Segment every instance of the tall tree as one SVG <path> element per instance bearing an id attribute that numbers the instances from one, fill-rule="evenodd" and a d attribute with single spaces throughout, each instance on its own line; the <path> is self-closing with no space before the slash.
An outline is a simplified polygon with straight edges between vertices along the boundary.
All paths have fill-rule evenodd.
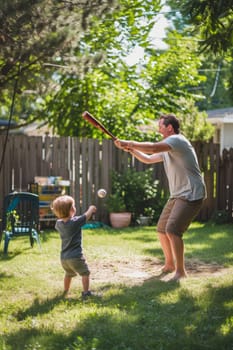
<path id="1" fill-rule="evenodd" d="M 232 50 L 233 42 L 233 7 L 232 0 L 168 0 L 167 3 L 173 8 L 182 14 L 185 22 L 194 25 L 194 32 L 199 32 L 202 39 L 201 45 L 203 49 L 209 49 L 215 53 L 220 53 Z"/>
<path id="2" fill-rule="evenodd" d="M 160 1 L 136 0 L 131 4 L 127 0 L 90 2 L 73 0 L 69 1 L 44 1 L 14 0 L 11 7 L 6 1 L 2 7 L 9 19 L 5 27 L 12 30 L 15 45 L 8 43 L 7 49 L 11 51 L 14 58 L 9 68 L 6 64 L 9 56 L 2 46 L 0 50 L 2 74 L 2 96 L 9 105 L 9 91 L 15 78 L 20 77 L 18 92 L 23 94 L 16 105 L 16 113 L 21 120 L 31 121 L 35 118 L 48 122 L 61 135 L 73 135 L 89 137 L 100 135 L 81 118 L 82 111 L 89 110 L 99 118 L 119 137 L 145 137 L 142 131 L 151 120 L 155 120 L 159 112 L 189 112 L 185 107 L 185 99 L 192 105 L 196 98 L 191 90 L 201 81 L 202 77 L 198 72 L 199 60 L 194 54 L 194 49 L 190 41 L 186 46 L 180 44 L 179 36 L 169 40 L 170 49 L 163 53 L 150 48 L 149 33 L 156 20 L 156 14 L 160 8 Z M 124 61 L 124 57 L 136 44 L 145 48 L 146 57 L 144 63 L 139 66 L 128 67 Z M 17 34 L 18 18 L 21 18 L 22 36 Z M 147 134 L 148 140 L 157 136 L 154 130 Z M 3 31 L 6 38 L 7 29 Z"/>
<path id="3" fill-rule="evenodd" d="M 38 83 L 38 76 L 45 62 L 50 58 L 56 58 L 70 51 L 70 44 L 75 38 L 80 36 L 83 29 L 86 18 L 85 11 L 85 4 L 87 7 L 87 2 L 71 1 L 72 2 L 45 0 L 21 0 L 19 1 L 13 0 L 11 1 L 1 1 L 0 12 L 1 27 L 0 32 L 0 64 L 1 73 L 0 88 L 5 89 L 11 86 L 13 80 L 20 76 L 21 85 L 31 87 L 34 79 Z M 95 7 L 93 4 L 93 12 Z"/>
<path id="4" fill-rule="evenodd" d="M 170 7 L 170 11 L 165 15 L 172 21 L 173 27 L 177 31 L 183 36 L 183 40 L 190 38 L 198 42 L 198 52 L 196 53 L 202 57 L 202 64 L 199 71 L 207 78 L 197 87 L 197 91 L 206 98 L 198 102 L 198 107 L 202 110 L 227 107 L 232 106 L 233 100 L 233 58 L 233 6 L 232 1 L 218 1 L 197 0 L 193 1 L 187 0 L 183 1 L 175 0 L 167 0 L 166 2 Z"/>
<path id="5" fill-rule="evenodd" d="M 192 118 L 199 122 L 198 132 L 190 134 L 194 140 L 203 135 L 202 126 L 207 130 L 208 124 L 203 116 L 194 107 L 194 102 L 199 98 L 192 90 L 205 78 L 197 72 L 201 62 L 200 58 L 196 54 L 196 44 L 191 41 L 182 42 L 182 38 L 178 33 L 175 39 L 174 35 L 170 41 L 170 48 L 163 52 L 158 52 L 154 49 L 147 49 L 145 55 L 145 62 L 139 67 L 128 67 L 120 57 L 116 66 L 110 66 L 108 61 L 99 68 L 92 69 L 82 80 L 74 75 L 61 77 L 59 90 L 49 97 L 49 101 L 45 106 L 44 115 L 55 128 L 60 135 L 76 135 L 88 137 L 94 136 L 103 137 L 101 133 L 91 127 L 80 117 L 83 110 L 89 110 L 98 118 L 115 134 L 119 137 L 133 137 L 152 140 L 156 138 L 156 127 L 154 122 L 158 117 L 160 112 L 170 112 L 188 114 L 189 118 L 182 117 L 188 124 Z M 206 133 L 206 139 L 210 138 L 211 132 Z"/>
<path id="6" fill-rule="evenodd" d="M 128 49 L 138 42 L 144 45 L 147 35 L 154 23 L 154 14 L 160 9 L 160 0 L 155 1 L 145 0 L 147 1 L 136 0 L 131 4 L 125 0 L 98 0 L 94 1 L 62 0 L 14 0 L 10 1 L 2 0 L 0 6 L 0 18 L 1 22 L 0 37 L 0 86 L 2 107 L 8 107 L 14 81 L 19 79 L 17 93 L 27 93 L 27 110 L 33 100 L 33 108 L 38 100 L 36 96 L 44 96 L 45 92 L 54 89 L 54 81 L 50 77 L 55 77 L 57 82 L 60 74 L 71 75 L 75 76 L 79 79 L 83 79 L 90 70 L 108 59 L 111 65 L 119 54 L 125 55 Z M 22 116 L 21 101 L 17 100 L 21 103 L 16 104 L 17 114 Z"/>

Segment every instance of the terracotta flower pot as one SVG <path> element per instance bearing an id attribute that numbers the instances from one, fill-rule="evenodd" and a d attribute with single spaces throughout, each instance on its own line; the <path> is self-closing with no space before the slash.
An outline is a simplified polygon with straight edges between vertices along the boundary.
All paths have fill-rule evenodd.
<path id="1" fill-rule="evenodd" d="M 130 225 L 131 219 L 132 214 L 129 212 L 123 212 L 121 213 L 110 213 L 110 222 L 112 227 L 115 228 L 121 228 L 128 227 Z"/>

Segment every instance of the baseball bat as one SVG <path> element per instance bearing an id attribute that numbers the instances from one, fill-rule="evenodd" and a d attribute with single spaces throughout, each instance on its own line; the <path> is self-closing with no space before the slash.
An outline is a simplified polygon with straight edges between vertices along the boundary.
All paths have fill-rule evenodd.
<path id="1" fill-rule="evenodd" d="M 103 132 L 107 134 L 109 136 L 114 140 L 118 139 L 107 129 L 106 129 L 104 125 L 95 118 L 87 111 L 84 111 L 82 115 L 85 120 L 86 120 L 95 127 L 99 129 Z"/>

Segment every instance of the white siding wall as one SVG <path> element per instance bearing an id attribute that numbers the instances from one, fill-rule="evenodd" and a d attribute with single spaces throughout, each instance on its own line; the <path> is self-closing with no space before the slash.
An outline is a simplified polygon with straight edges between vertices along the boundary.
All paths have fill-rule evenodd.
<path id="1" fill-rule="evenodd" d="M 221 148 L 223 149 L 225 148 L 230 149 L 228 148 L 233 148 L 233 124 L 225 123 L 227 124 L 223 124 L 222 129 L 223 131 L 221 136 L 222 136 Z"/>

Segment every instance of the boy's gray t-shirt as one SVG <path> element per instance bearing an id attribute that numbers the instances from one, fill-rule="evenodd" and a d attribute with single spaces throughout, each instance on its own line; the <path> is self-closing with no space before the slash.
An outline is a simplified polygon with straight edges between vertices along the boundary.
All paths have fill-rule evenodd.
<path id="1" fill-rule="evenodd" d="M 57 220 L 56 224 L 55 225 L 55 229 L 59 232 L 61 239 L 61 251 L 60 255 L 61 259 L 69 259 L 78 258 L 82 256 L 82 232 L 81 228 L 86 222 L 86 215 L 83 215 L 79 216 L 75 216 L 73 217 L 69 220 L 65 222 L 61 219 Z"/>
<path id="2" fill-rule="evenodd" d="M 163 142 L 171 146 L 171 150 L 167 152 L 162 152 L 162 156 L 163 158 L 165 171 L 168 178 L 169 187 L 170 193 L 170 198 L 183 198 L 190 201 L 201 199 L 206 197 L 206 190 L 204 181 L 202 177 L 200 169 L 198 163 L 197 157 L 193 147 L 189 141 L 181 134 L 175 134 L 177 135 L 172 135 L 163 140 Z"/>

